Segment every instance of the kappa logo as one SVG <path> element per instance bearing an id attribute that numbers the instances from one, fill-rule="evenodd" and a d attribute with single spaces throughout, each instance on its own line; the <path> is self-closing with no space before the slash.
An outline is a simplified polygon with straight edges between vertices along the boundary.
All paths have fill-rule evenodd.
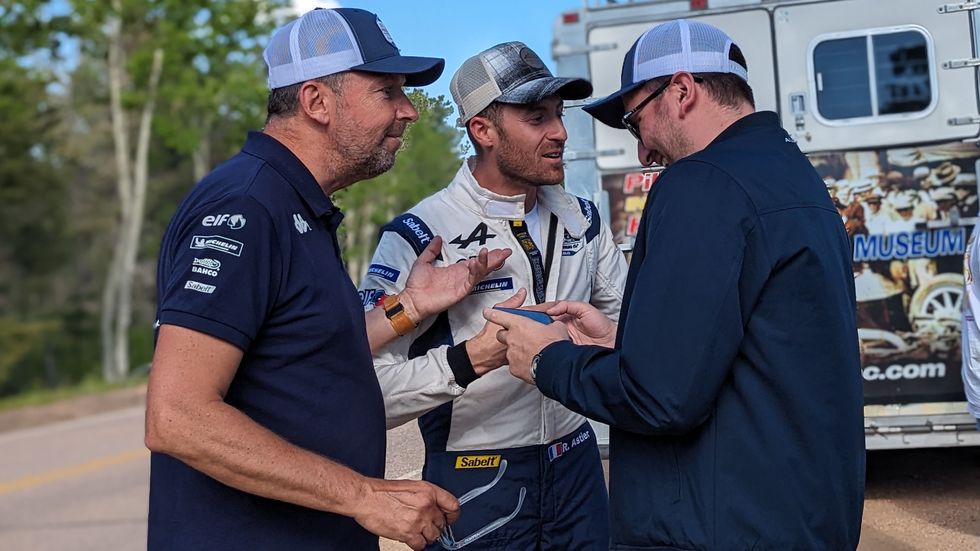
<path id="1" fill-rule="evenodd" d="M 299 234 L 304 234 L 311 230 L 311 227 L 305 219 L 299 214 L 295 213 L 293 216 L 294 225 Z"/>
<path id="2" fill-rule="evenodd" d="M 193 258 L 192 272 L 207 275 L 213 277 L 217 276 L 221 266 L 220 261 L 208 258 Z"/>
<path id="3" fill-rule="evenodd" d="M 216 227 L 226 225 L 231 229 L 235 230 L 243 228 L 246 223 L 246 218 L 241 214 L 221 214 L 217 215 L 213 215 L 205 216 L 201 224 L 206 227 Z"/>
<path id="4" fill-rule="evenodd" d="M 202 283 L 193 280 L 189 280 L 185 282 L 184 290 L 185 289 L 191 290 L 206 294 L 212 294 L 216 288 L 216 286 Z"/>
<path id="5" fill-rule="evenodd" d="M 479 246 L 484 246 L 489 239 L 496 237 L 496 234 L 489 233 L 489 229 L 486 223 L 480 222 L 467 238 L 463 239 L 461 234 L 449 242 L 457 245 L 459 249 L 464 249 L 474 242 L 479 242 Z"/>
<path id="6" fill-rule="evenodd" d="M 235 256 L 240 256 L 244 246 L 242 242 L 217 235 L 201 236 L 196 235 L 192 237 L 191 249 L 209 249 L 214 250 Z"/>

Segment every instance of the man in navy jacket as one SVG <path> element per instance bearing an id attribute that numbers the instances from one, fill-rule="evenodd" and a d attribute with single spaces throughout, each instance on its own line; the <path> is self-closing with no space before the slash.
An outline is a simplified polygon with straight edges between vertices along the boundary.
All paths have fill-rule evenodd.
<path id="1" fill-rule="evenodd" d="M 565 302 L 552 305 L 548 313 L 566 322 L 543 325 L 499 311 L 485 311 L 486 318 L 505 327 L 497 337 L 507 344 L 510 371 L 573 410 L 611 425 L 610 485 L 612 549 L 854 549 L 859 541 L 863 500 L 864 452 L 861 385 L 850 247 L 841 220 L 816 172 L 772 112 L 755 112 L 744 56 L 723 31 L 702 23 L 680 20 L 657 25 L 639 38 L 624 60 L 621 90 L 585 109 L 608 126 L 628 129 L 638 140 L 638 156 L 643 165 L 668 165 L 648 197 L 633 254 L 619 327 L 586 304 Z"/>

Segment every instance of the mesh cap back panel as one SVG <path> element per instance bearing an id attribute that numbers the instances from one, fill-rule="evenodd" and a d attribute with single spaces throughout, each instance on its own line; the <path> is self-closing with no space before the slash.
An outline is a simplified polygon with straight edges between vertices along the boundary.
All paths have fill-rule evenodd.
<path id="1" fill-rule="evenodd" d="M 695 73 L 734 73 L 747 81 L 747 70 L 728 58 L 733 41 L 722 31 L 704 23 L 683 20 L 675 20 L 658 26 L 648 31 L 640 38 L 634 61 L 634 82 L 670 75 L 680 71 Z"/>
<path id="2" fill-rule="evenodd" d="M 292 57 L 290 53 L 289 38 L 292 28 L 296 24 L 296 20 L 288 24 L 277 31 L 270 41 L 265 53 L 266 61 L 270 67 L 275 67 L 288 64 L 292 62 Z"/>
<path id="3" fill-rule="evenodd" d="M 268 86 L 272 89 L 341 72 L 362 64 L 363 60 L 350 28 L 344 19 L 331 10 L 315 10 L 306 14 L 303 18 L 289 24 L 274 35 L 266 51 L 266 59 L 270 68 Z"/>
<path id="4" fill-rule="evenodd" d="M 450 85 L 450 91 L 460 111 L 459 115 L 460 121 L 467 120 L 480 112 L 492 103 L 502 93 L 495 80 L 491 75 L 489 67 L 485 66 L 480 57 L 473 57 L 464 62 L 454 76 Z"/>

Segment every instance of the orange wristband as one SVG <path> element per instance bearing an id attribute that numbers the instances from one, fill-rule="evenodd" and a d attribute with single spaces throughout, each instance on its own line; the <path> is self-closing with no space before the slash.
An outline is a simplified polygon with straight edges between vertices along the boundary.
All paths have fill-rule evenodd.
<path id="1" fill-rule="evenodd" d="M 382 303 L 385 313 L 397 335 L 402 336 L 410 332 L 419 325 L 411 319 L 400 302 L 399 295 L 389 295 L 384 298 Z"/>

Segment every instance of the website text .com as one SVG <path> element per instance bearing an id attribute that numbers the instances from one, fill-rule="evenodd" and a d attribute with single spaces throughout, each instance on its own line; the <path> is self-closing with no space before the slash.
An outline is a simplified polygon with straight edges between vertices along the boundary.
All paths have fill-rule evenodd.
<path id="1" fill-rule="evenodd" d="M 862 369 L 862 373 L 864 380 L 868 381 L 901 380 L 909 380 L 939 378 L 945 377 L 946 371 L 946 367 L 945 363 L 926 363 L 920 364 L 910 363 L 904 365 L 894 364 L 883 368 L 878 366 L 872 365 L 867 366 Z"/>

